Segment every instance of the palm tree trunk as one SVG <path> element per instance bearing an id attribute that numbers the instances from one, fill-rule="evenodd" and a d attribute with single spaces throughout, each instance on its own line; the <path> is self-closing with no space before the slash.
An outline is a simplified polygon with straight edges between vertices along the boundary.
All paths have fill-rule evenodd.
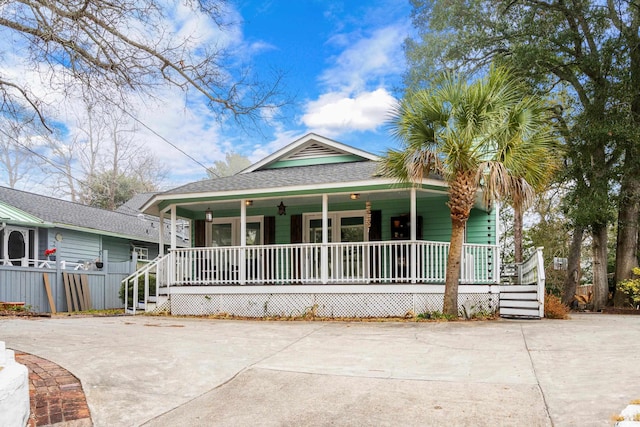
<path id="1" fill-rule="evenodd" d="M 452 219 L 452 231 L 447 262 L 443 312 L 444 315 L 458 316 L 458 286 L 461 272 L 460 265 L 461 267 L 462 248 L 464 240 L 465 221 L 461 221 Z"/>
<path id="2" fill-rule="evenodd" d="M 443 314 L 458 317 L 458 288 L 460 277 L 460 269 L 465 227 L 475 200 L 477 185 L 476 175 L 474 171 L 461 171 L 456 174 L 455 179 L 449 184 L 449 202 L 450 214 L 452 221 L 452 231 L 446 270 L 445 289 L 443 309 Z"/>

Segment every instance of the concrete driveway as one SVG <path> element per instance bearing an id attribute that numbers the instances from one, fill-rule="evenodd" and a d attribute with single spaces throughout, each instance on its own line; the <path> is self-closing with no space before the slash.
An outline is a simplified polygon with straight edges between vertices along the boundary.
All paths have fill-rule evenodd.
<path id="1" fill-rule="evenodd" d="M 38 355 L 62 366 L 81 379 L 95 426 L 246 426 L 404 425 L 507 426 L 612 426 L 611 418 L 634 399 L 640 399 L 640 316 L 573 315 L 571 320 L 503 320 L 483 322 L 415 323 L 274 322 L 191 319 L 160 317 L 59 317 L 48 319 L 0 319 L 0 338 L 10 348 Z"/>

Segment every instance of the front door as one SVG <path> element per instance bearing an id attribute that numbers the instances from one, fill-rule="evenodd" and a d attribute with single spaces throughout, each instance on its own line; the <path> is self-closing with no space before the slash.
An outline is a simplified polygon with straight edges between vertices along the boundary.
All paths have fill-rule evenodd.
<path id="1" fill-rule="evenodd" d="M 245 278 L 248 280 L 256 280 L 260 278 L 262 269 L 260 260 L 260 252 L 255 250 L 250 249 L 250 247 L 263 244 L 263 217 L 247 217 L 246 230 L 246 247 L 242 257 L 238 248 L 216 252 L 214 263 L 218 271 L 221 271 L 220 276 L 227 280 L 237 280 L 240 276 L 240 266 L 243 262 L 243 257 L 246 269 Z M 240 218 L 216 218 L 212 224 L 211 233 L 212 246 L 223 247 L 235 247 L 240 246 L 241 241 L 240 234 L 241 227 Z"/>
<path id="2" fill-rule="evenodd" d="M 369 271 L 365 258 L 368 254 L 363 245 L 344 245 L 336 254 L 340 258 L 338 264 L 340 276 L 338 280 L 358 281 L 366 279 L 365 273 Z M 364 224 L 364 216 L 344 216 L 340 218 L 340 241 L 344 243 L 355 243 L 364 242 L 366 234 Z"/>
<path id="3" fill-rule="evenodd" d="M 346 212 L 332 212 L 328 214 L 328 242 L 362 242 L 367 240 L 364 224 L 365 211 L 350 211 Z M 305 243 L 322 243 L 322 213 L 305 214 Z M 334 228 L 332 224 L 339 224 L 339 228 Z"/>
<path id="4" fill-rule="evenodd" d="M 241 226 L 239 218 L 215 218 L 212 227 L 212 239 L 211 246 L 240 246 L 240 232 Z M 247 246 L 257 245 L 261 245 L 263 240 L 263 235 L 262 217 L 251 217 L 247 218 L 246 233 L 246 242 Z"/>
<path id="5" fill-rule="evenodd" d="M 351 245 L 347 243 L 359 243 L 367 240 L 364 223 L 365 211 L 345 211 L 343 212 L 329 212 L 328 217 L 328 243 L 346 243 L 344 244 L 330 245 L 328 252 L 328 270 L 329 280 L 333 282 L 348 281 L 359 281 L 364 278 L 364 273 L 369 270 L 364 267 L 367 260 L 363 259 L 366 254 L 362 245 Z M 305 243 L 322 244 L 322 213 L 305 214 Z M 321 276 L 321 248 L 317 246 L 309 249 L 305 258 L 306 264 L 304 271 L 306 279 L 319 280 Z"/>

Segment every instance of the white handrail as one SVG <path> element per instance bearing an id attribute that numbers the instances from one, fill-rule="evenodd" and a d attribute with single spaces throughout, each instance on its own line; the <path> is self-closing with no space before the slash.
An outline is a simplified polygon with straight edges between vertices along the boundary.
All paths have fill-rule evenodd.
<path id="1" fill-rule="evenodd" d="M 0 266 L 27 267 L 45 269 L 56 269 L 56 261 L 45 259 L 29 259 L 25 258 L 11 259 L 0 259 Z M 87 263 L 83 262 L 72 262 L 62 260 L 64 261 L 59 261 L 60 269 L 79 270 L 87 270 Z"/>
<path id="2" fill-rule="evenodd" d="M 139 279 L 143 277 L 144 294 L 142 303 L 146 305 L 149 301 L 151 296 L 154 296 L 157 300 L 159 293 L 159 288 L 163 286 L 169 287 L 170 283 L 167 279 L 166 273 L 169 260 L 172 259 L 171 254 L 167 254 L 162 257 L 158 257 L 148 263 L 121 281 L 124 287 L 124 300 L 125 310 L 128 306 L 129 283 L 132 282 L 132 313 L 135 314 L 137 310 L 139 301 L 138 295 L 139 287 Z M 155 274 L 156 278 L 155 295 L 151 295 L 149 289 L 149 278 L 150 274 Z"/>
<path id="3" fill-rule="evenodd" d="M 544 296 L 546 292 L 546 275 L 544 267 L 543 247 L 536 248 L 536 260 L 538 273 L 537 282 L 538 289 L 539 311 L 539 315 L 541 318 L 544 317 L 544 306 L 545 300 Z"/>

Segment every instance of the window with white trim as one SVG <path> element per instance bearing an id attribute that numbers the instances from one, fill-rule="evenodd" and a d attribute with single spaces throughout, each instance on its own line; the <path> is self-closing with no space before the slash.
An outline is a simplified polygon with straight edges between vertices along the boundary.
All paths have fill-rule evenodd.
<path id="1" fill-rule="evenodd" d="M 140 247 L 134 246 L 133 248 L 133 252 L 137 253 L 137 258 L 140 260 L 148 260 L 148 248 L 144 247 Z"/>

